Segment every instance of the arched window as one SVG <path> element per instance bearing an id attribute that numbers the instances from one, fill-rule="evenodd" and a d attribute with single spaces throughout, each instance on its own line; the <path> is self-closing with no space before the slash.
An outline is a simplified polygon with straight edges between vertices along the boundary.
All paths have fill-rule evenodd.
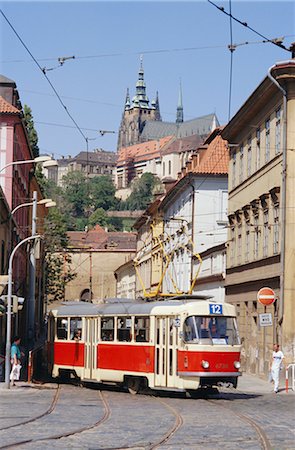
<path id="1" fill-rule="evenodd" d="M 91 291 L 89 290 L 91 289 L 85 289 L 81 292 L 80 297 L 80 301 L 89 302 L 93 301 L 92 300 L 92 297 L 93 295 Z"/>

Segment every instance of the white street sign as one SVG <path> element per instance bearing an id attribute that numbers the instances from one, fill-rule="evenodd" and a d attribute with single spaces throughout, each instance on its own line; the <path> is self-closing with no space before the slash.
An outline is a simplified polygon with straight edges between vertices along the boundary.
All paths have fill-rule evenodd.
<path id="1" fill-rule="evenodd" d="M 271 326 L 272 324 L 272 314 L 270 313 L 262 313 L 264 314 L 259 314 L 259 320 L 260 326 Z"/>

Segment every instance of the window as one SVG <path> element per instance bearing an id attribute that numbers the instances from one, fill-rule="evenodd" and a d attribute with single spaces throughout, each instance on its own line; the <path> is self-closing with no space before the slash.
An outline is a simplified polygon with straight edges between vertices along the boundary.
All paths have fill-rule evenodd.
<path id="1" fill-rule="evenodd" d="M 233 226 L 231 229 L 231 247 L 230 258 L 231 266 L 233 266 L 235 261 L 235 229 Z"/>
<path id="2" fill-rule="evenodd" d="M 234 188 L 236 184 L 236 153 L 234 150 L 233 155 L 233 165 L 232 170 L 233 168 L 232 173 L 232 188 Z"/>
<path id="3" fill-rule="evenodd" d="M 150 321 L 149 317 L 136 317 L 135 320 L 135 334 L 134 332 L 136 342 L 148 342 L 150 337 Z"/>
<path id="4" fill-rule="evenodd" d="M 245 262 L 249 262 L 250 248 L 250 224 L 248 220 L 246 223 L 245 246 Z"/>
<path id="5" fill-rule="evenodd" d="M 4 274 L 6 272 L 5 267 L 5 243 L 2 239 L 1 248 L 1 273 Z"/>
<path id="6" fill-rule="evenodd" d="M 68 318 L 58 318 L 57 321 L 57 339 L 63 340 L 67 340 L 68 338 Z"/>
<path id="7" fill-rule="evenodd" d="M 168 174 L 171 175 L 171 162 L 169 159 L 168 164 Z"/>
<path id="8" fill-rule="evenodd" d="M 278 108 L 276 111 L 276 115 L 275 132 L 275 154 L 278 154 L 281 150 L 281 108 Z"/>
<path id="9" fill-rule="evenodd" d="M 267 163 L 270 159 L 270 119 L 267 119 L 265 122 L 265 162 Z"/>
<path id="10" fill-rule="evenodd" d="M 163 162 L 163 176 L 165 176 L 165 162 Z"/>
<path id="11" fill-rule="evenodd" d="M 77 334 L 77 332 L 80 332 L 82 339 L 82 319 L 80 318 L 70 318 L 70 339 L 73 340 Z"/>
<path id="12" fill-rule="evenodd" d="M 276 204 L 273 211 L 274 216 L 274 220 L 273 237 L 273 253 L 276 254 L 279 252 L 279 206 L 277 205 Z"/>
<path id="13" fill-rule="evenodd" d="M 261 154 L 260 143 L 260 129 L 259 127 L 256 131 L 256 169 L 257 171 L 260 167 Z"/>
<path id="14" fill-rule="evenodd" d="M 255 214 L 254 219 L 254 259 L 258 260 L 259 244 L 259 228 L 258 224 L 259 218 L 258 214 Z"/>
<path id="15" fill-rule="evenodd" d="M 249 177 L 251 175 L 252 169 L 252 151 L 251 142 L 251 138 L 249 138 L 248 141 L 248 150 L 247 167 L 247 176 Z"/>
<path id="16" fill-rule="evenodd" d="M 238 264 L 241 264 L 242 254 L 242 228 L 240 225 L 238 228 L 237 249 L 237 260 Z"/>
<path id="17" fill-rule="evenodd" d="M 264 229 L 263 238 L 263 257 L 267 257 L 268 255 L 268 250 L 269 232 L 269 214 L 268 210 L 264 210 L 263 215 L 263 231 Z"/>
<path id="18" fill-rule="evenodd" d="M 117 319 L 117 337 L 118 341 L 125 342 L 130 342 L 132 337 L 132 321 L 131 317 L 123 317 Z"/>
<path id="19" fill-rule="evenodd" d="M 92 165 L 90 165 L 89 168 L 89 172 L 92 173 L 93 173 L 94 170 L 92 169 L 94 169 Z"/>
<path id="20" fill-rule="evenodd" d="M 243 174 L 244 166 L 243 168 L 244 164 L 243 165 L 244 157 L 244 149 L 242 145 L 240 148 L 240 165 L 239 180 L 240 184 L 243 180 Z"/>
<path id="21" fill-rule="evenodd" d="M 106 341 L 113 341 L 114 339 L 114 318 L 112 317 L 106 317 L 101 319 L 101 340 Z"/>
<path id="22" fill-rule="evenodd" d="M 235 318 L 222 316 L 203 317 L 197 316 L 190 316 L 185 320 L 183 334 L 185 342 L 190 342 L 198 344 L 206 343 L 215 345 L 222 344 L 236 345 L 240 343 L 236 322 Z"/>

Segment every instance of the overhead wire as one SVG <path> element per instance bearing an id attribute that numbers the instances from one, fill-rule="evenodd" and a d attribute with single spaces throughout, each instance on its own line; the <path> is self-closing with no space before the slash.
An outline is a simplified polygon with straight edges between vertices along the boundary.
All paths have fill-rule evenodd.
<path id="1" fill-rule="evenodd" d="M 233 55 L 234 51 L 233 42 L 232 23 L 231 10 L 231 0 L 229 0 L 230 16 L 229 22 L 230 26 L 230 48 L 229 46 L 230 54 L 230 68 L 229 87 L 229 91 L 228 110 L 228 122 L 230 121 L 231 115 L 231 100 L 232 90 L 233 70 Z"/>
<path id="2" fill-rule="evenodd" d="M 61 97 L 57 91 L 53 84 L 48 77 L 46 73 L 41 66 L 21 37 L 7 17 L 4 13 L 2 9 L 0 9 L 0 11 L 3 17 L 19 40 L 39 69 L 49 84 L 51 88 L 55 94 L 58 100 L 64 109 L 66 113 L 74 124 L 76 128 L 82 136 L 87 144 L 87 138 L 86 136 L 81 129 L 78 124 L 69 111 L 67 107 L 64 103 Z"/>
<path id="3" fill-rule="evenodd" d="M 225 11 L 224 7 L 219 6 L 211 0 L 207 0 L 209 3 L 238 23 L 247 28 L 262 38 L 267 42 L 271 43 L 284 50 L 290 52 L 291 50 L 283 45 L 283 44 L 275 39 L 270 39 L 265 36 L 250 26 L 246 22 L 242 22 L 241 20 L 236 17 L 232 15 L 231 11 L 229 12 Z"/>

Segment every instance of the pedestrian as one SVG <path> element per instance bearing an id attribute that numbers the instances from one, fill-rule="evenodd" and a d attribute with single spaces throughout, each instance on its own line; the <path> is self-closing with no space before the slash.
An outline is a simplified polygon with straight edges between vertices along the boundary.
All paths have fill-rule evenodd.
<path id="1" fill-rule="evenodd" d="M 20 348 L 20 344 L 21 340 L 19 336 L 15 336 L 13 340 L 13 342 L 11 346 L 11 366 L 12 366 L 10 375 L 10 379 L 12 386 L 15 386 L 15 381 L 18 381 L 20 377 L 21 363 L 21 358 L 22 354 Z"/>
<path id="2" fill-rule="evenodd" d="M 279 345 L 278 344 L 274 344 L 272 358 L 271 371 L 271 375 L 272 379 L 274 382 L 274 392 L 277 393 L 279 389 L 279 377 L 280 371 L 282 368 L 282 361 L 284 357 L 283 353 L 280 349 Z"/>

